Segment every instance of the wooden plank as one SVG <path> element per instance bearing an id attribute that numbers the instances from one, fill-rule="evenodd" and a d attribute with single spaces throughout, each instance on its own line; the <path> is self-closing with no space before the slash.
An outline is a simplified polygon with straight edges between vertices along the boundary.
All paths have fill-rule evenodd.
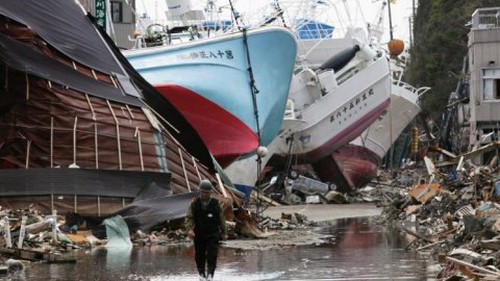
<path id="1" fill-rule="evenodd" d="M 435 197 L 440 191 L 441 187 L 441 185 L 437 183 L 431 183 L 427 184 L 421 184 L 416 186 L 409 191 L 410 195 L 417 200 L 423 204 Z"/>
<path id="2" fill-rule="evenodd" d="M 450 257 L 446 257 L 446 259 L 456 264 L 463 266 L 468 267 L 481 272 L 498 277 L 500 277 L 500 273 L 498 272 L 493 271 L 486 268 L 483 268 L 466 262 L 461 260 Z"/>
<path id="3" fill-rule="evenodd" d="M 221 190 L 224 197 L 224 198 L 228 198 L 228 195 L 223 183 L 222 182 L 222 181 L 219 174 L 217 172 L 215 175 L 218 182 L 219 187 Z"/>
<path id="4" fill-rule="evenodd" d="M 261 194 L 257 194 L 256 192 L 252 192 L 250 196 L 258 200 L 262 200 L 274 206 L 281 206 L 281 204 L 273 200 L 268 197 Z"/>
<path id="5" fill-rule="evenodd" d="M 73 263 L 77 261 L 73 254 L 56 254 L 48 252 L 34 250 L 20 249 L 8 248 L 0 247 L 0 255 L 7 257 L 18 259 L 33 261 L 44 261 L 48 263 Z"/>

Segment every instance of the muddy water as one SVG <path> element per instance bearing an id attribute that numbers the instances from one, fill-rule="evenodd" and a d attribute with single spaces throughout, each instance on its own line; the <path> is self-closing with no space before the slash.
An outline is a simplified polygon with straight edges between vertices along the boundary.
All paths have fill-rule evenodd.
<path id="1" fill-rule="evenodd" d="M 425 260 L 405 251 L 406 243 L 397 232 L 375 225 L 372 218 L 353 218 L 337 220 L 323 227 L 319 231 L 332 234 L 331 242 L 327 244 L 261 251 L 257 250 L 240 250 L 221 248 L 219 266 L 216 272 L 215 280 L 240 280 L 244 281 L 271 280 L 433 280 L 432 275 L 426 273 L 427 264 Z M 194 271 L 193 248 L 189 245 L 171 246 L 138 247 L 128 251 L 123 251 L 100 249 L 79 253 L 77 264 L 44 264 L 32 263 L 22 272 L 10 275 L 1 280 L 126 280 L 146 281 L 173 280 L 198 280 Z"/>

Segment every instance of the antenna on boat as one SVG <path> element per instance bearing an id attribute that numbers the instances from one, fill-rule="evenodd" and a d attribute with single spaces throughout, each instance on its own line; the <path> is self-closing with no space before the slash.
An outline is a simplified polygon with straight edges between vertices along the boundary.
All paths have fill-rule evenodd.
<path id="1" fill-rule="evenodd" d="M 373 38 L 377 38 L 376 39 L 380 44 L 384 31 L 384 21 L 385 15 L 384 17 L 385 11 L 385 7 L 387 6 L 387 2 L 382 0 L 382 4 L 378 12 L 376 17 L 373 21 L 373 23 L 369 23 L 369 32 Z"/>
<path id="2" fill-rule="evenodd" d="M 393 36 L 393 27 L 392 23 L 391 6 L 391 1 L 393 0 L 388 0 L 387 3 L 388 10 L 389 24 L 390 40 L 392 41 L 394 39 Z"/>

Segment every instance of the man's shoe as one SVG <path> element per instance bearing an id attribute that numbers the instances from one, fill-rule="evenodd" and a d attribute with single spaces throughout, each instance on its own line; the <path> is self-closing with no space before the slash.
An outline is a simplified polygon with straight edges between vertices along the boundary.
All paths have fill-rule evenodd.
<path id="1" fill-rule="evenodd" d="M 213 275 L 209 274 L 206 280 L 207 281 L 213 281 Z"/>
<path id="2" fill-rule="evenodd" d="M 200 275 L 199 277 L 199 281 L 206 281 L 209 279 L 207 279 L 203 276 Z"/>

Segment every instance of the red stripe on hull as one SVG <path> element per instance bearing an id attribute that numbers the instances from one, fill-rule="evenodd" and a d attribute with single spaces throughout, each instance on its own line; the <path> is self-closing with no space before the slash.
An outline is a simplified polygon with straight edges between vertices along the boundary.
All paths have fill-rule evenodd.
<path id="1" fill-rule="evenodd" d="M 198 133 L 214 157 L 222 167 L 226 167 L 240 156 L 254 151 L 258 145 L 258 139 L 255 133 L 241 121 L 216 104 L 196 93 L 179 85 L 171 85 L 161 84 L 154 87 L 165 96 L 185 117 Z"/>

